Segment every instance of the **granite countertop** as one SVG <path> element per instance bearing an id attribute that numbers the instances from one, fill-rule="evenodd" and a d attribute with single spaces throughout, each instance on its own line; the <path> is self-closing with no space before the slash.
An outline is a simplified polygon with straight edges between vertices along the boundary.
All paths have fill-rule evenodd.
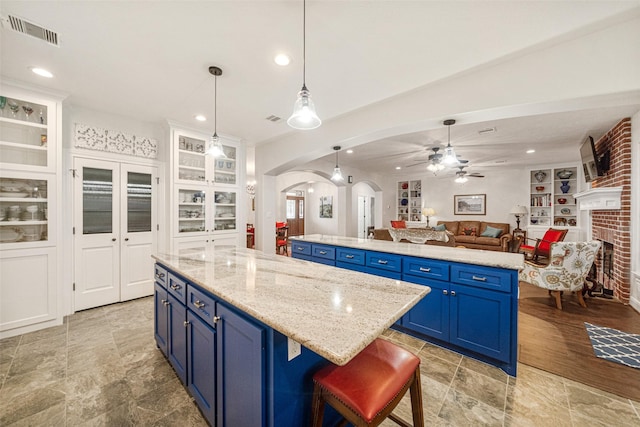
<path id="1" fill-rule="evenodd" d="M 293 245 L 297 240 L 323 244 L 404 255 L 478 265 L 516 270 L 524 269 L 524 255 L 516 253 L 500 252 L 483 250 L 409 243 L 405 242 L 395 242 L 382 240 L 364 239 L 331 235 L 314 234 L 301 236 L 289 237 Z"/>
<path id="2" fill-rule="evenodd" d="M 157 261 L 218 297 L 299 343 L 337 365 L 344 365 L 403 315 L 431 290 L 427 287 L 287 257 L 244 248 L 218 248 L 200 252 L 179 255 L 169 254 L 157 254 L 153 256 Z"/>

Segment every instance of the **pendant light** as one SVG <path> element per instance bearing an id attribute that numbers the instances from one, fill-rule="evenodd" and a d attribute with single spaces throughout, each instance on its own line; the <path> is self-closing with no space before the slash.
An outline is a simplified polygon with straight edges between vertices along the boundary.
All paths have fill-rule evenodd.
<path id="1" fill-rule="evenodd" d="M 215 158 L 226 158 L 220 139 L 217 134 L 217 77 L 222 75 L 222 69 L 218 67 L 214 66 L 210 66 L 209 71 L 214 77 L 214 133 L 211 138 L 209 144 L 207 151 L 207 154 L 212 156 Z"/>
<path id="2" fill-rule="evenodd" d="M 458 163 L 457 157 L 455 152 L 453 148 L 450 143 L 450 126 L 456 123 L 456 121 L 452 119 L 448 119 L 442 123 L 448 127 L 448 144 L 445 150 L 444 156 L 442 162 L 447 165 L 454 165 Z"/>
<path id="3" fill-rule="evenodd" d="M 336 182 L 340 182 L 344 180 L 341 170 L 338 163 L 338 153 L 341 148 L 340 146 L 334 146 L 333 148 L 336 152 L 336 165 L 333 172 L 331 179 L 332 181 Z"/>
<path id="4" fill-rule="evenodd" d="M 303 0 L 303 82 L 301 90 L 298 93 L 292 114 L 287 121 L 288 125 L 293 128 L 303 130 L 315 129 L 321 125 L 321 120 L 316 113 L 314 104 L 311 98 L 311 95 L 306 86 L 306 0 Z"/>

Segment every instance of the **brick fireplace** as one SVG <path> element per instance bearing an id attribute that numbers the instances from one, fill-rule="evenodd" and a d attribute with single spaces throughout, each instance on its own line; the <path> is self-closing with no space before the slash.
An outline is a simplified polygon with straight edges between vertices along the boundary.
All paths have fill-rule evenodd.
<path id="1" fill-rule="evenodd" d="M 630 223 L 631 211 L 631 118 L 624 118 L 596 142 L 596 151 L 601 154 L 609 150 L 610 156 L 610 170 L 603 176 L 598 178 L 592 182 L 592 188 L 599 188 L 622 187 L 621 200 L 621 206 L 619 210 L 591 210 L 592 234 L 593 238 L 612 244 L 606 257 L 604 252 L 600 254 L 599 275 L 599 281 L 604 284 L 605 288 L 613 291 L 613 295 L 625 304 L 630 303 L 631 251 Z M 609 256 L 607 272 L 603 271 L 605 258 Z"/>

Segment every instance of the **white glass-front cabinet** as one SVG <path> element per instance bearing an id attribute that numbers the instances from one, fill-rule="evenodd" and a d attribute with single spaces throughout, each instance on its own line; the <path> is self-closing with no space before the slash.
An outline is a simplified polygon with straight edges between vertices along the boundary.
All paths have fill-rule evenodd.
<path id="1" fill-rule="evenodd" d="M 221 138 L 225 157 L 221 158 L 214 158 L 206 153 L 209 136 L 195 131 L 171 128 L 171 162 L 173 182 L 171 186 L 173 237 L 171 246 L 174 252 L 199 250 L 212 245 L 239 245 L 239 230 L 244 230 L 244 226 L 240 228 L 238 220 L 245 217 L 239 214 L 240 199 L 239 184 L 244 178 L 244 169 L 241 163 L 244 157 L 237 141 Z"/>
<path id="2" fill-rule="evenodd" d="M 59 205 L 57 201 L 60 190 L 60 148 L 58 143 L 60 120 L 61 99 L 29 90 L 5 84 L 0 91 L 0 338 L 16 335 L 62 323 L 62 316 L 56 297 L 60 294 L 59 265 L 59 252 L 61 245 L 57 237 Z"/>

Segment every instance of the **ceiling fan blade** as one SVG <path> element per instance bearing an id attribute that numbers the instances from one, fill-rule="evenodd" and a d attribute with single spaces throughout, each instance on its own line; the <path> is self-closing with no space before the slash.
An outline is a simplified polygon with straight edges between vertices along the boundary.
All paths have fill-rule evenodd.
<path id="1" fill-rule="evenodd" d="M 467 176 L 471 177 L 480 178 L 484 178 L 485 176 L 478 173 L 470 173 L 472 174 L 467 174 Z"/>
<path id="2" fill-rule="evenodd" d="M 426 164 L 430 162 L 428 161 L 422 161 L 424 162 L 420 162 L 406 166 L 407 168 L 412 167 L 413 167 Z"/>

